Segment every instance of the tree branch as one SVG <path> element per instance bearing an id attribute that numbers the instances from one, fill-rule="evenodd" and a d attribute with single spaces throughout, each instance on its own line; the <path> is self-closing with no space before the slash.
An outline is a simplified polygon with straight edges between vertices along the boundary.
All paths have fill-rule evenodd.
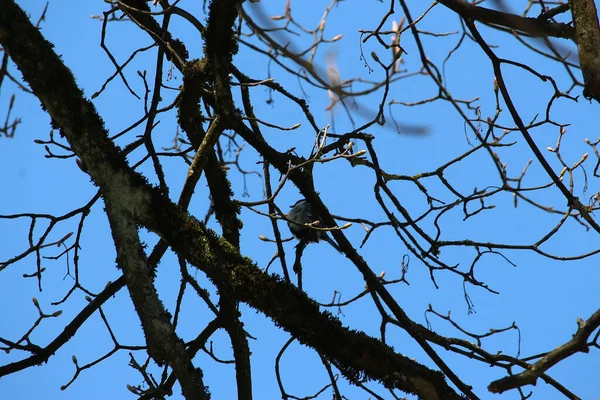
<path id="1" fill-rule="evenodd" d="M 600 103 L 600 29 L 597 11 L 594 0 L 570 0 L 569 3 L 575 25 L 575 36 L 577 40 L 579 59 L 584 80 L 584 86 L 583 95 L 587 98 L 593 98 Z"/>
<path id="2" fill-rule="evenodd" d="M 537 362 L 528 369 L 516 375 L 509 376 L 495 381 L 490 384 L 487 388 L 493 393 L 501 393 L 505 391 L 527 385 L 535 385 L 537 379 L 549 369 L 561 361 L 578 352 L 582 352 L 586 353 L 589 351 L 588 340 L 590 336 L 600 325 L 600 308 L 587 321 L 577 320 L 578 327 L 576 332 L 571 340 L 549 352 Z"/>
<path id="3" fill-rule="evenodd" d="M 534 37 L 556 37 L 574 40 L 578 39 L 575 34 L 575 30 L 567 24 L 561 23 L 554 23 L 536 18 L 529 18 L 490 9 L 473 5 L 464 0 L 439 0 L 439 3 L 454 11 L 462 17 L 493 25 L 497 25 L 517 30 L 528 34 Z"/>

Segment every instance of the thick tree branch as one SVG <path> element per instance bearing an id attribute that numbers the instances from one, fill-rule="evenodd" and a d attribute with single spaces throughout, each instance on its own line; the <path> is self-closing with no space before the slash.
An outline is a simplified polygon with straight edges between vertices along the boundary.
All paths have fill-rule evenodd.
<path id="1" fill-rule="evenodd" d="M 594 0 L 570 0 L 569 3 L 575 25 L 575 36 L 577 40 L 579 59 L 584 80 L 584 86 L 583 95 L 587 98 L 593 98 L 600 103 L 600 29 L 597 11 Z"/>
<path id="2" fill-rule="evenodd" d="M 204 139 L 205 133 L 203 124 L 206 119 L 200 111 L 200 103 L 202 91 L 206 90 L 207 80 L 205 69 L 206 63 L 197 60 L 187 63 L 183 77 L 183 83 L 178 110 L 178 122 L 189 141 L 195 149 L 199 149 Z M 240 208 L 232 202 L 233 195 L 230 182 L 227 178 L 226 172 L 216 156 L 214 149 L 210 147 L 207 154 L 204 169 L 217 219 L 221 225 L 224 237 L 235 247 L 239 247 L 240 231 L 242 224 L 238 217 Z M 178 204 L 187 209 L 190 198 L 180 199 Z"/>
<path id="3" fill-rule="evenodd" d="M 531 18 L 523 17 L 513 14 L 498 11 L 474 5 L 464 0 L 439 0 L 439 3 L 454 11 L 462 17 L 492 25 L 497 25 L 517 30 L 528 34 L 535 37 L 556 37 L 574 40 L 578 39 L 573 28 L 566 24 L 562 23 L 553 23 L 537 18 Z"/>
<path id="4" fill-rule="evenodd" d="M 224 128 L 232 123 L 228 121 L 234 118 L 237 113 L 234 107 L 230 89 L 230 79 L 229 68 L 233 55 L 237 53 L 238 47 L 233 28 L 237 17 L 237 0 L 222 0 L 210 2 L 208 21 L 206 27 L 201 33 L 205 41 L 204 51 L 207 63 L 209 82 L 214 88 L 216 104 L 214 120 L 202 140 L 191 168 L 195 165 L 199 156 L 200 158 L 196 167 L 204 169 Z M 250 352 L 246 335 L 241 321 L 238 302 L 227 283 L 215 282 L 220 294 L 220 310 L 223 317 L 224 326 L 231 340 L 235 363 L 238 400 L 252 400 L 252 382 L 250 356 Z M 236 208 L 226 210 L 233 213 L 221 219 L 224 235 L 236 234 L 239 225 L 235 224 Z M 230 243 L 239 251 L 238 235 L 235 235 Z M 228 196 L 227 204 L 231 203 Z M 231 226 L 228 222 L 236 225 Z"/>
<path id="5" fill-rule="evenodd" d="M 128 204 L 106 196 L 105 198 L 107 215 L 110 223 L 117 252 L 117 263 L 122 267 L 124 275 L 136 312 L 140 318 L 145 335 L 148 354 L 160 365 L 165 361 L 173 369 L 181 385 L 184 397 L 189 400 L 208 400 L 210 396 L 207 389 L 204 385 L 201 371 L 193 366 L 191 359 L 187 353 L 183 341 L 177 336 L 169 314 L 160 300 L 154 284 L 154 273 L 146 259 L 142 245 L 139 238 L 137 225 L 132 218 L 132 211 L 130 207 L 134 204 Z"/>

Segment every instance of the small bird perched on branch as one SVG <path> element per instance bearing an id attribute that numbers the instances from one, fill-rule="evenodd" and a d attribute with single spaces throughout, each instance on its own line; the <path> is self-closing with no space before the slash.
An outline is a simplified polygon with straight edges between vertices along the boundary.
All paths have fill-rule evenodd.
<path id="1" fill-rule="evenodd" d="M 313 215 L 311 204 L 305 199 L 301 199 L 294 204 L 287 216 L 289 220 L 297 222 L 298 223 L 288 222 L 288 226 L 291 233 L 302 242 L 308 243 L 323 240 L 330 244 L 334 249 L 341 253 L 341 250 L 329 235 L 324 231 L 313 229 L 304 225 L 305 224 L 311 224 L 320 220 L 319 216 Z"/>

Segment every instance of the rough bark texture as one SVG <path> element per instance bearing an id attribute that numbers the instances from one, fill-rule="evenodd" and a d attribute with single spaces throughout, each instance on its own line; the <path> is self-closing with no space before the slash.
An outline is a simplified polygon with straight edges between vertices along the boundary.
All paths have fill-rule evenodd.
<path id="1" fill-rule="evenodd" d="M 600 28 L 597 11 L 594 0 L 570 0 L 569 3 L 573 17 L 574 23 L 580 63 L 584 80 L 584 87 L 583 94 L 588 99 L 593 98 L 600 103 Z"/>

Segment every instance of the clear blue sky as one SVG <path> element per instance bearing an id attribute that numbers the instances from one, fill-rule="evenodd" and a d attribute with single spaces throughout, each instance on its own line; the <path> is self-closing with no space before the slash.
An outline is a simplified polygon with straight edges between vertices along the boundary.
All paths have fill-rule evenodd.
<path id="1" fill-rule="evenodd" d="M 558 262 L 527 252 L 505 251 L 515 268 L 497 255 L 489 255 L 477 268 L 476 276 L 501 295 L 468 286 L 477 313 L 468 315 L 460 277 L 445 271 L 436 275 L 439 290 L 432 285 L 427 268 L 412 256 L 408 276 L 409 286 L 400 284 L 388 288 L 411 318 L 423 325 L 429 303 L 440 313 L 452 312 L 453 319 L 470 332 L 485 333 L 488 329 L 519 325 L 522 357 L 547 351 L 569 340 L 576 329 L 576 318 L 588 318 L 598 307 L 598 256 L 571 262 Z M 44 145 L 34 144 L 34 139 L 48 140 L 50 124 L 37 99 L 20 91 L 5 79 L 0 98 L 0 116 L 3 120 L 11 94 L 18 94 L 13 115 L 22 118 L 14 139 L 0 139 L 1 180 L 0 215 L 30 212 L 60 215 L 87 203 L 97 190 L 73 160 L 46 159 Z M 76 336 L 43 365 L 0 379 L 0 399 L 93 399 L 128 398 L 126 384 L 140 385 L 140 376 L 128 366 L 129 356 L 125 350 L 85 372 L 64 392 L 59 389 L 74 375 L 73 354 L 83 366 L 113 349 L 110 338 L 98 313 L 86 322 Z M 387 172 L 406 175 L 432 170 L 469 149 L 474 138 L 448 103 L 437 102 L 420 107 L 395 107 L 395 116 L 399 121 L 427 126 L 428 136 L 399 135 L 387 128 L 371 128 L 382 166 Z M 42 260 L 46 270 L 41 294 L 34 279 L 21 278 L 35 271 L 35 257 L 30 257 L 0 272 L 0 336 L 16 341 L 38 317 L 30 297 L 36 296 L 45 312 L 64 311 L 60 317 L 44 321 L 31 337 L 35 344 L 46 346 L 87 303 L 80 291 L 66 303 L 55 308 L 49 304 L 60 300 L 73 285 L 64 260 Z M 73 73 L 89 98 L 114 71 L 100 45 L 101 22 L 90 17 L 108 9 L 103 2 L 64 2 L 52 1 L 41 30 Z M 496 208 L 464 222 L 459 209 L 442 218 L 443 240 L 462 239 L 528 244 L 540 238 L 559 220 L 522 202 L 515 209 L 508 193 L 491 199 Z M 368 54 L 374 49 L 386 63 L 390 56 L 371 40 L 362 48 L 374 72 L 369 72 L 360 56 L 358 29 L 374 29 L 389 5 L 371 0 L 364 5 L 347 1 L 332 10 L 324 32 L 329 39 L 342 32 L 343 38 L 333 45 L 342 79 L 358 77 L 379 81 L 383 75 Z M 315 184 L 332 214 L 381 220 L 385 217 L 373 199 L 374 176 L 365 168 L 352 168 L 342 160 L 315 168 Z M 328 303 L 337 289 L 346 300 L 363 290 L 365 284 L 353 264 L 326 245 L 310 245 L 305 252 L 304 290 L 319 302 Z M 80 282 L 96 293 L 120 276 L 103 205 L 98 201 L 87 221 L 81 243 Z M 468 40 L 444 67 L 448 88 L 456 98 L 471 99 L 478 96 L 483 119 L 495 112 L 491 64 L 477 46 Z M 261 315 L 242 305 L 245 327 L 258 340 L 250 340 L 255 399 L 280 398 L 274 373 L 274 358 L 288 337 Z M 265 121 L 286 126 L 302 123 L 301 129 L 285 132 L 264 128 L 265 137 L 280 151 L 295 147 L 299 155 L 309 156 L 315 135 L 296 106 L 279 96 L 268 105 L 269 92 L 262 86 L 252 90 L 255 113 Z M 567 164 L 572 165 L 590 150 L 583 138 L 596 139 L 598 104 L 559 100 L 551 116 L 560 123 L 570 123 L 563 147 Z M 328 380 L 316 353 L 295 343 L 282 360 L 283 379 L 289 392 L 299 396 L 313 394 Z M 583 399 L 600 397 L 600 384 L 596 378 L 600 359 L 593 349 L 590 354 L 579 354 L 551 369 L 548 373 Z M 113 135 L 143 116 L 143 104 L 132 96 L 117 77 L 94 103 Z M 543 116 L 550 86 L 515 68 L 505 68 L 507 82 L 523 120 L 530 121 L 537 113 Z M 382 229 L 359 251 L 376 273 L 386 270 L 386 279 L 399 279 L 402 257 L 409 252 L 390 230 Z M 140 324 L 127 293 L 122 291 L 102 307 L 121 345 L 143 345 Z M 272 236 L 269 220 L 244 209 L 241 251 L 264 269 L 276 248 L 260 240 L 258 235 Z M 499 55 L 515 58 L 555 78 L 564 91 L 570 81 L 562 68 L 533 55 L 505 35 L 481 29 Z M 499 183 L 490 160 L 481 153 L 449 171 L 449 179 L 464 193 Z M 504 371 L 436 349 L 481 398 L 498 398 L 484 389 L 491 381 L 504 376 Z M 545 249 L 560 256 L 574 256 L 597 247 L 597 234 L 570 220 Z M 331 123 L 327 93 L 310 88 L 271 63 L 272 76 L 297 97 L 306 89 L 309 104 L 319 127 Z M 123 63 L 134 49 L 151 44 L 150 38 L 127 22 L 110 23 L 107 41 L 118 61 Z M 218 364 L 201 352 L 194 361 L 203 370 L 214 399 L 234 398 L 234 366 Z M 28 220 L 0 220 L 0 262 L 27 248 Z M 343 309 L 343 323 L 378 337 L 380 317 L 368 298 Z M 212 317 L 206 307 L 189 295 L 181 312 L 180 336 L 191 340 Z M 395 82 L 387 99 L 409 102 L 431 97 L 437 92 L 426 76 Z M 160 265 L 157 282 L 162 300 L 172 311 L 180 284 L 175 256 L 169 252 Z M 499 152 L 511 176 L 518 175 L 532 155 L 518 134 L 512 133 L 516 145 Z M 234 61 L 237 67 L 255 79 L 268 79 L 267 60 L 242 46 Z M 397 351 L 433 368 L 433 364 L 406 334 L 388 326 L 388 341 Z M 439 33 L 459 30 L 458 18 L 439 4 L 419 27 Z M 135 71 L 146 69 L 152 83 L 156 49 L 152 49 L 132 62 L 125 72 L 135 92 L 143 95 L 143 83 Z M 174 15 L 171 25 L 175 36 L 184 40 L 192 58 L 202 57 L 202 40 L 188 23 Z M 439 67 L 460 36 L 442 37 L 423 36 L 428 55 Z M 416 214 L 427 208 L 424 200 L 410 183 L 391 183 L 391 187 L 406 208 Z M 316 26 L 328 2 L 314 0 L 309 7 L 303 2 L 292 2 L 292 14 L 309 27 Z M 248 198 L 243 196 L 244 180 L 232 169 L 230 176 L 237 199 L 255 201 L 264 197 L 261 178 L 247 175 Z M 515 330 L 483 341 L 485 349 L 516 356 L 519 338 Z M 157 148 L 170 146 L 177 127 L 174 113 L 162 114 L 154 134 Z M 180 160 L 163 159 L 173 197 L 178 194 L 187 170 Z M 583 174 L 576 174 L 576 194 L 585 204 L 599 189 L 599 182 L 592 174 L 595 160 L 587 160 L 588 188 L 583 192 Z M 474 249 L 444 248 L 440 257 L 466 271 L 475 253 Z M 199 185 L 189 211 L 202 220 L 208 204 L 204 179 Z M 532 132 L 540 149 L 556 145 L 557 127 L 545 126 Z M 417 50 L 407 31 L 404 67 L 414 71 L 421 66 Z M 562 211 L 567 206 L 557 190 L 549 189 L 535 199 Z M 232 358 L 228 337 L 217 332 L 213 337 L 215 354 L 224 359 Z M 284 211 L 300 197 L 296 188 L 289 183 L 276 201 Z M 261 170 L 254 152 L 246 145 L 239 161 L 246 170 Z M 523 184 L 533 186 L 549 182 L 536 161 Z M 540 381 L 534 389 L 533 399 L 561 398 L 560 394 Z M 49 240 L 54 241 L 77 229 L 77 219 L 56 226 Z M 433 330 L 448 336 L 464 337 L 445 322 L 430 316 Z M 340 106 L 335 113 L 335 131 L 342 133 L 353 128 Z M 19 1 L 35 22 L 43 10 L 43 1 Z M 204 21 L 201 1 L 184 0 L 177 4 Z M 354 245 L 359 247 L 365 232 L 357 223 L 345 232 Z M 364 107 L 374 110 L 382 97 L 381 92 L 359 100 Z M 353 399 L 369 398 L 366 393 L 343 384 L 343 393 Z M 431 180 L 432 195 L 452 201 L 450 194 Z M 272 14 L 282 14 L 284 2 L 262 1 Z M 0 355 L 1 365 L 26 357 L 15 351 Z M 141 126 L 117 142 L 123 146 L 143 131 Z M 176 88 L 182 81 L 176 69 L 167 84 Z M 163 106 L 173 102 L 175 91 L 163 91 Z M 414 17 L 419 15 L 427 5 L 412 0 Z M 56 256 L 62 249 L 53 246 L 42 251 L 43 256 Z M 293 242 L 285 243 L 289 265 L 293 264 Z M 157 180 L 147 164 L 140 168 L 153 183 Z M 149 246 L 156 244 L 156 236 L 143 232 Z M 503 399 L 519 399 L 516 391 L 499 396 Z M 506 111 L 498 123 L 513 125 Z M 553 156 L 545 151 L 557 173 L 561 170 Z M 129 160 L 136 163 L 143 153 L 134 151 Z M 138 362 L 145 362 L 144 352 L 133 352 Z M 34 233 L 38 238 L 46 225 L 40 222 Z M 315 59 L 325 64 L 325 52 L 320 50 Z M 434 235 L 432 220 L 422 225 Z M 269 271 L 278 273 L 282 270 L 276 261 Z M 385 399 L 389 394 L 372 384 Z M 199 282 L 210 287 L 199 271 Z M 21 79 L 12 64 L 9 71 Z M 173 399 L 181 398 L 177 387 Z"/>

